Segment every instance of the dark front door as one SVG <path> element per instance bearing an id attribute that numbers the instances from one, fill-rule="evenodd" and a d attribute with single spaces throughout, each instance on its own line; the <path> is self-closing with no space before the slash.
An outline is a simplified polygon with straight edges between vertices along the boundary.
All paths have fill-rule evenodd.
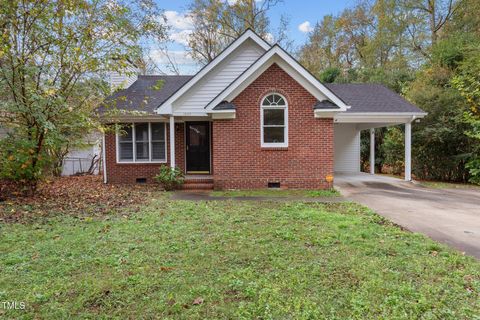
<path id="1" fill-rule="evenodd" d="M 188 173 L 210 173 L 210 122 L 186 122 L 186 167 Z"/>

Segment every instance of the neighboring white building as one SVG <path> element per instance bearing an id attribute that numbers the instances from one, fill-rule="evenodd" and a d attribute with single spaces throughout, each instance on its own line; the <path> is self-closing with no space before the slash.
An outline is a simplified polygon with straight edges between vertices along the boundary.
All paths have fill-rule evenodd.
<path id="1" fill-rule="evenodd" d="M 62 176 L 69 176 L 83 173 L 87 173 L 93 164 L 93 174 L 99 174 L 101 166 L 101 145 L 102 139 L 100 133 L 95 133 L 86 138 L 86 142 L 89 145 L 84 148 L 78 148 L 70 151 L 63 161 L 63 165 Z"/>

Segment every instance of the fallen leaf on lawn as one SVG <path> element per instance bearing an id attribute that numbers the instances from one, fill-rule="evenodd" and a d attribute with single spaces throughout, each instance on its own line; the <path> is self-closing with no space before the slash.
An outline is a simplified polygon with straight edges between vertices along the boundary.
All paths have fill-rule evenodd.
<path id="1" fill-rule="evenodd" d="M 170 271 L 175 269 L 173 267 L 161 266 L 160 269 L 162 271 Z"/>
<path id="2" fill-rule="evenodd" d="M 204 300 L 203 298 L 199 297 L 197 298 L 193 301 L 193 305 L 198 305 L 203 304 Z"/>

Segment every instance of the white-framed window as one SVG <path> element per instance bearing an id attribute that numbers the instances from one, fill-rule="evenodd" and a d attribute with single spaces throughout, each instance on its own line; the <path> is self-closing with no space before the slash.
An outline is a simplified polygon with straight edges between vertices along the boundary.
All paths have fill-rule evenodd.
<path id="1" fill-rule="evenodd" d="M 166 127 L 165 123 L 155 123 L 133 123 L 125 124 L 117 130 L 116 136 L 117 146 L 117 163 L 164 163 L 167 161 L 166 140 Z"/>
<path id="2" fill-rule="evenodd" d="M 288 147 L 288 109 L 287 100 L 281 95 L 277 93 L 270 93 L 262 99 L 260 108 L 261 112 L 261 147 Z"/>

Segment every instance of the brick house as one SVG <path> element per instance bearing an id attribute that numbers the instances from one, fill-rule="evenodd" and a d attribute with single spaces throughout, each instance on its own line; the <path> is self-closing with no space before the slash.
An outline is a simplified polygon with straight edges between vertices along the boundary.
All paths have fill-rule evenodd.
<path id="1" fill-rule="evenodd" d="M 278 45 L 271 46 L 252 31 L 248 30 L 194 76 L 139 76 L 134 79 L 123 79 L 131 85 L 109 97 L 99 111 L 104 113 L 114 104 L 117 115 L 104 118 L 119 124 L 127 124 L 122 130 L 104 135 L 103 170 L 105 183 L 128 183 L 151 182 L 161 165 L 176 166 L 186 173 L 187 188 L 263 188 L 270 187 L 293 188 L 331 188 L 335 172 L 360 172 L 360 131 L 368 129 L 373 133 L 374 128 L 405 123 L 406 180 L 410 180 L 410 162 L 411 124 L 415 119 L 423 117 L 425 113 L 385 87 L 373 84 L 322 84 Z M 375 160 L 373 147 L 370 160 Z"/>

